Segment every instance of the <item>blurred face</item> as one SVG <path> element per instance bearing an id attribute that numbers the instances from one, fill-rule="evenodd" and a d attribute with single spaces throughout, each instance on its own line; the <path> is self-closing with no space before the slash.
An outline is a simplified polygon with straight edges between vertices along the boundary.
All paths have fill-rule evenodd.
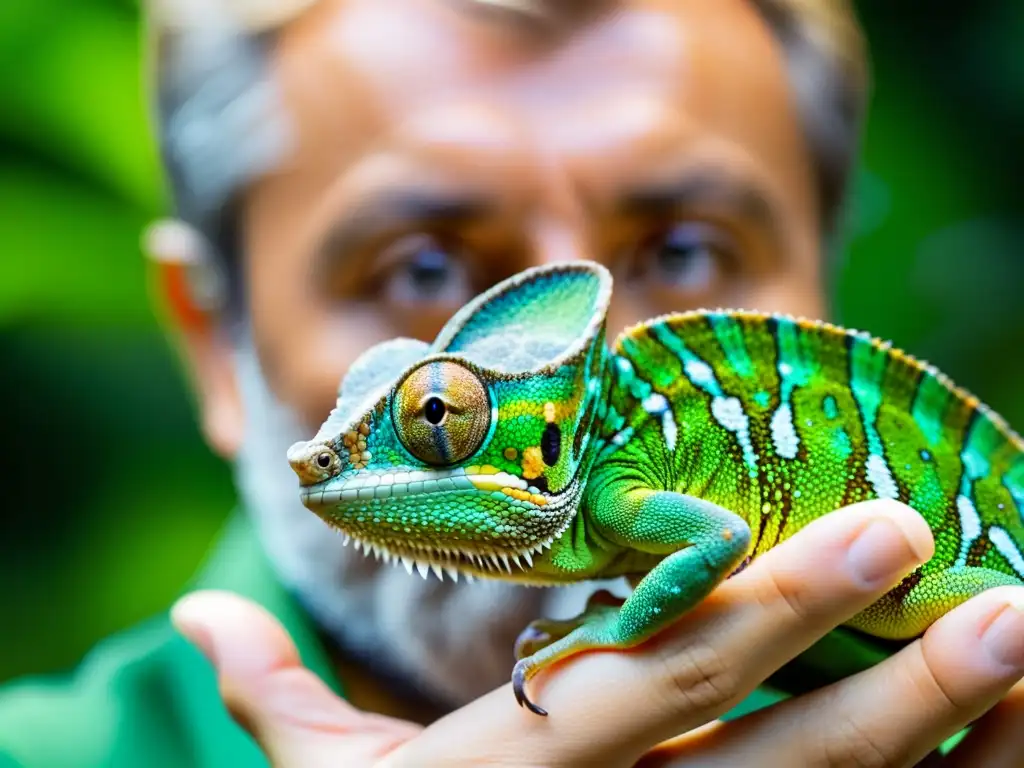
<path id="1" fill-rule="evenodd" d="M 292 121 L 294 144 L 278 171 L 253 186 L 244 201 L 242 226 L 253 339 L 267 383 L 277 398 L 314 429 L 332 407 L 339 380 L 354 358 L 376 342 L 401 335 L 430 341 L 461 304 L 496 282 L 530 266 L 558 260 L 591 259 L 607 265 L 616 281 L 608 328 L 611 338 L 626 325 L 666 312 L 702 307 L 737 307 L 821 316 L 819 229 L 811 165 L 787 82 L 782 52 L 750 0 L 630 0 L 551 45 L 526 28 L 467 12 L 454 0 L 325 0 L 283 32 L 273 55 L 273 69 Z"/>

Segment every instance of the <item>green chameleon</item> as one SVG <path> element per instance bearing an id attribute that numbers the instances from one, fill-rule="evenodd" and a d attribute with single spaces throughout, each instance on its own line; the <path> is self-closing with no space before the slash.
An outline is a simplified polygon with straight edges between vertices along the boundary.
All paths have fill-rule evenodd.
<path id="1" fill-rule="evenodd" d="M 821 515 L 869 498 L 897 498 L 925 516 L 936 539 L 936 555 L 847 625 L 863 647 L 912 639 L 950 609 L 987 588 L 1024 582 L 1024 442 L 997 415 L 937 371 L 867 335 L 818 322 L 744 311 L 692 312 L 663 316 L 626 330 L 608 351 L 604 325 L 613 281 L 596 263 L 580 262 L 530 269 L 488 290 L 458 312 L 431 345 L 405 338 L 384 342 L 363 354 L 342 381 L 336 407 L 313 440 L 293 445 L 288 452 L 305 506 L 367 551 L 427 574 L 469 575 L 543 586 L 627 576 L 634 590 L 621 606 L 597 598 L 575 620 L 533 622 L 520 637 L 513 677 L 516 700 L 538 714 L 547 713 L 527 698 L 524 685 L 542 668 L 584 650 L 633 648 L 678 619 L 729 576 Z M 817 665 L 826 670 L 844 665 L 835 650 Z"/>

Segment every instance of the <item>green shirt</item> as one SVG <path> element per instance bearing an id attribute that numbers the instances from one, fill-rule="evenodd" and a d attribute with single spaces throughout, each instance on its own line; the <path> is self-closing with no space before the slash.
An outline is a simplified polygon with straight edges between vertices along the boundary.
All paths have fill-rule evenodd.
<path id="1" fill-rule="evenodd" d="M 202 655 L 173 629 L 167 613 L 99 643 L 71 676 L 20 680 L 0 688 L 0 768 L 15 765 L 31 768 L 139 768 L 229 766 L 268 766 L 252 739 L 232 721 L 221 702 L 212 668 Z M 246 516 L 238 513 L 229 523 L 223 536 L 192 588 L 232 590 L 261 604 L 278 618 L 294 639 L 304 663 L 340 694 L 340 685 L 311 620 L 278 581 Z M 746 712 L 775 698 L 753 697 L 741 707 Z"/>

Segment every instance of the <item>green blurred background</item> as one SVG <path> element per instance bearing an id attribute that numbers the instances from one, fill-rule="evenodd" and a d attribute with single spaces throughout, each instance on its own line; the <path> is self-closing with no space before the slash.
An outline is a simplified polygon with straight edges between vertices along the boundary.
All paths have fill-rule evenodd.
<path id="1" fill-rule="evenodd" d="M 234 501 L 229 470 L 208 453 L 197 432 L 186 383 L 150 309 L 146 273 L 137 242 L 144 222 L 167 211 L 140 83 L 138 9 L 134 0 L 0 0 L 0 479 L 0 678 L 70 668 L 97 639 L 165 608 L 194 570 Z M 871 116 L 850 225 L 853 236 L 842 267 L 836 295 L 837 319 L 884 336 L 937 364 L 1019 426 L 1024 428 L 1024 198 L 1019 189 L 1024 173 L 1024 53 L 1024 2 L 1017 0 L 923 5 L 917 0 L 864 0 L 858 4 L 872 46 L 875 78 Z"/>

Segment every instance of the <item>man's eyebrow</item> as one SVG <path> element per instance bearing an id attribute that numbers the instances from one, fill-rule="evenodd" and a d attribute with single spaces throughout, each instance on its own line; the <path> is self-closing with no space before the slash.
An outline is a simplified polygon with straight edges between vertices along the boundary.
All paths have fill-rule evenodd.
<path id="1" fill-rule="evenodd" d="M 621 206 L 628 213 L 643 215 L 667 213 L 678 210 L 708 206 L 727 209 L 771 231 L 778 230 L 779 216 L 769 195 L 751 183 L 719 169 L 698 168 L 667 182 L 662 181 L 636 186 L 623 194 Z"/>
<path id="2" fill-rule="evenodd" d="M 336 221 L 327 231 L 316 246 L 315 262 L 317 271 L 333 266 L 338 259 L 342 260 L 358 246 L 394 231 L 426 226 L 449 226 L 484 217 L 496 207 L 494 201 L 482 194 L 474 192 L 427 191 L 422 189 L 392 190 L 367 196 Z"/>

